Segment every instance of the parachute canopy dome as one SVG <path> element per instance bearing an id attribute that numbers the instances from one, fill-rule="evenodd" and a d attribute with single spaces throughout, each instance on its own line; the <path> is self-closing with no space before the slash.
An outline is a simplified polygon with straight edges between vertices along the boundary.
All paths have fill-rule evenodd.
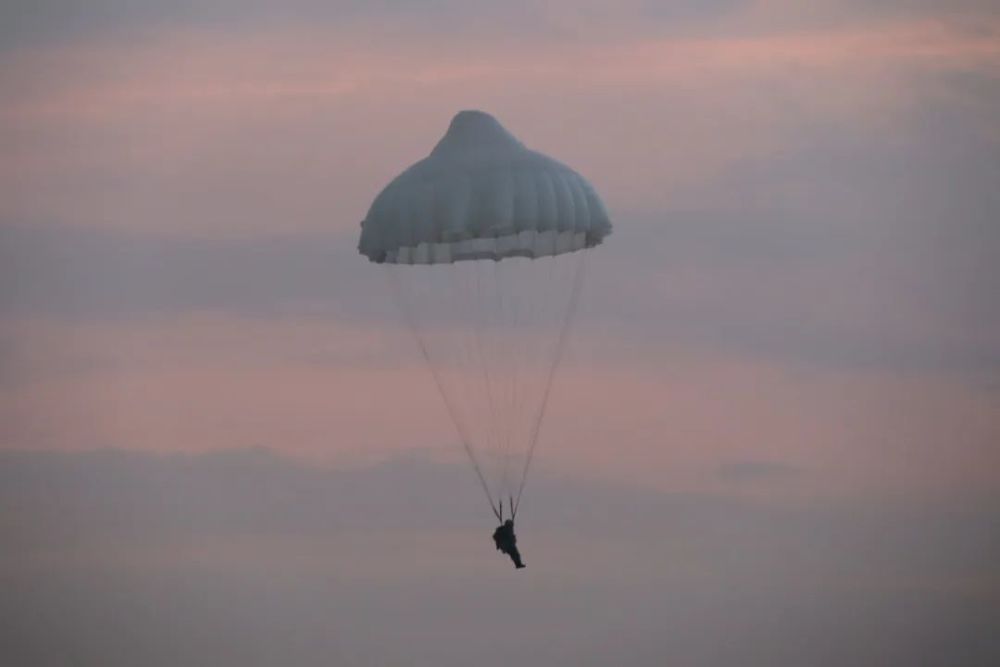
<path id="1" fill-rule="evenodd" d="M 429 155 L 400 174 L 376 198 L 363 222 L 359 251 L 373 262 L 399 264 L 446 264 L 464 260 L 553 256 L 595 246 L 612 230 L 606 210 L 590 183 L 566 165 L 524 146 L 491 115 L 478 111 L 462 111 L 453 118 L 447 132 Z"/>

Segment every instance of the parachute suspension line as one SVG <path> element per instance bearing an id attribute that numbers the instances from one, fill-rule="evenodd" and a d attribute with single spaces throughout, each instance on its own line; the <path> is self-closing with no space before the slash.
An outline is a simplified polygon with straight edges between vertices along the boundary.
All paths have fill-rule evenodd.
<path id="1" fill-rule="evenodd" d="M 496 450 L 496 463 L 500 469 L 495 492 L 498 498 L 506 497 L 513 506 L 513 495 L 519 480 L 513 473 L 520 469 L 528 439 L 526 406 L 532 404 L 533 387 L 522 383 L 521 375 L 523 366 L 536 363 L 537 343 L 543 336 L 537 335 L 540 322 L 538 317 L 528 317 L 532 313 L 544 312 L 543 306 L 552 302 L 553 283 L 551 274 L 548 280 L 537 281 L 539 267 L 544 267 L 550 259 L 508 258 L 494 263 L 497 314 L 499 327 L 495 328 L 496 344 L 491 348 L 497 351 L 499 372 L 502 390 L 498 407 L 501 422 L 497 427 L 497 439 L 501 445 Z M 527 297 L 533 291 L 535 296 Z"/>
<path id="2" fill-rule="evenodd" d="M 498 440 L 500 436 L 500 423 L 502 416 L 497 414 L 498 402 L 497 372 L 503 365 L 497 363 L 496 321 L 503 322 L 503 317 L 496 312 L 503 307 L 502 294 L 497 283 L 496 267 L 499 261 L 477 261 L 472 262 L 476 273 L 476 344 L 479 355 L 479 365 L 482 370 L 486 386 L 486 403 L 489 410 L 489 418 L 482 434 L 486 441 L 483 445 L 488 455 L 495 456 L 500 447 Z M 494 483 L 498 503 L 503 503 L 501 483 L 495 476 L 495 462 L 491 462 L 490 466 L 495 477 L 489 481 Z M 488 273 L 490 264 L 493 264 L 493 281 L 486 275 L 487 289 L 484 295 L 483 280 L 483 273 Z M 489 294 L 489 282 L 493 283 L 494 294 Z M 501 352 L 500 361 L 504 360 Z M 484 333 L 486 340 L 484 344 Z"/>
<path id="3" fill-rule="evenodd" d="M 548 403 L 555 374 L 561 362 L 572 322 L 577 308 L 582 287 L 588 250 L 584 249 L 579 251 L 582 255 L 574 276 L 570 300 L 559 334 L 554 356 L 546 377 L 541 401 L 533 423 L 527 452 L 518 489 L 511 504 L 511 519 L 516 518 L 527 477 L 528 471 L 536 449 L 542 423 Z"/>
<path id="4" fill-rule="evenodd" d="M 431 355 L 418 326 L 415 318 L 404 298 L 394 265 L 387 265 L 389 280 L 393 294 L 417 343 L 425 362 L 430 369 L 439 393 L 442 397 L 459 434 L 462 444 L 495 516 L 500 520 L 501 514 L 500 505 L 494 501 L 490 490 L 482 471 L 478 460 L 470 444 L 467 429 L 464 425 L 459 412 L 449 398 L 444 386 L 443 381 L 433 363 Z"/>
<path id="5" fill-rule="evenodd" d="M 467 415 L 473 423 L 488 424 L 480 433 L 487 439 L 485 443 L 477 441 L 474 435 L 475 428 L 470 429 L 466 426 L 463 443 L 491 503 L 495 506 L 494 513 L 498 518 L 502 512 L 502 501 L 489 474 L 490 462 L 486 461 L 485 469 L 476 454 L 476 447 L 484 447 L 488 459 L 492 434 L 490 426 L 494 421 L 492 396 L 494 383 L 488 360 L 489 341 L 484 342 L 484 331 L 488 334 L 490 329 L 489 314 L 489 303 L 484 300 L 480 262 L 468 262 L 452 268 L 458 269 L 456 278 L 444 281 L 452 287 L 452 301 L 461 313 L 461 319 L 467 322 L 471 319 L 473 323 L 472 332 L 458 335 L 456 339 L 464 353 L 462 360 L 462 370 L 452 374 L 460 386 L 458 394 L 448 392 L 451 401 L 460 407 L 464 405 L 471 412 Z M 485 401 L 463 402 L 463 397 L 482 397 L 485 389 Z"/>
<path id="6" fill-rule="evenodd" d="M 507 375 L 505 399 L 502 409 L 504 417 L 502 427 L 498 428 L 498 436 L 500 440 L 500 458 L 503 464 L 497 491 L 502 506 L 502 497 L 505 492 L 509 492 L 509 474 L 514 426 L 517 416 L 513 408 L 516 395 L 516 371 L 520 355 L 516 354 L 516 341 L 521 332 L 516 319 L 518 298 L 504 299 L 504 294 L 517 294 L 516 290 L 512 292 L 509 286 L 504 284 L 509 280 L 504 277 L 511 274 L 504 268 L 512 262 L 495 261 L 494 266 L 494 282 L 497 293 L 501 323 L 510 326 L 509 331 L 501 332 L 499 337 L 506 349 L 502 348 L 501 357 L 502 369 Z M 507 312 L 508 307 L 512 312 Z"/>
<path id="7" fill-rule="evenodd" d="M 511 366 L 510 443 L 504 454 L 504 492 L 513 510 L 513 495 L 520 480 L 510 469 L 520 471 L 525 460 L 534 410 L 542 398 L 542 384 L 556 339 L 560 317 L 550 318 L 550 306 L 562 300 L 553 298 L 562 292 L 564 271 L 557 271 L 556 267 L 575 266 L 575 262 L 570 258 L 543 257 L 539 258 L 516 258 L 507 262 L 514 270 L 512 279 L 515 283 L 510 293 L 519 294 L 534 292 L 542 296 L 512 300 L 514 313 L 506 320 L 512 322 L 512 335 L 506 337 L 511 347 Z M 525 381 L 520 378 L 523 368 Z M 532 370 L 541 369 L 541 374 Z"/>

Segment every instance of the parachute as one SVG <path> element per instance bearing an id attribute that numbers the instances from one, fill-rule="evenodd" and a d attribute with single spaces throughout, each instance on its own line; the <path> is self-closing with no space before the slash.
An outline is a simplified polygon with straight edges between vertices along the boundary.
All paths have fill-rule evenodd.
<path id="1" fill-rule="evenodd" d="M 453 118 L 447 132 L 429 155 L 400 174 L 376 197 L 362 225 L 359 252 L 384 267 L 402 314 L 428 364 L 467 455 L 495 515 L 502 519 L 505 500 L 511 517 L 516 514 L 539 437 L 555 375 L 560 363 L 581 289 L 588 250 L 600 244 L 612 229 L 606 209 L 591 185 L 572 169 L 523 145 L 493 117 L 480 111 L 462 111 Z"/>

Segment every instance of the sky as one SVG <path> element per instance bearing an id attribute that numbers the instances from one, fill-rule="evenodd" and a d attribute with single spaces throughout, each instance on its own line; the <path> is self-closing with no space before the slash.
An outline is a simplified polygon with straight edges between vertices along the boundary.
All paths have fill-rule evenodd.
<path id="1" fill-rule="evenodd" d="M 488 627 L 497 623 L 470 587 L 525 615 L 508 629 L 521 647 L 494 656 L 568 665 L 618 652 L 625 664 L 878 664 L 967 648 L 966 664 L 992 664 L 999 649 L 985 640 L 1000 599 L 997 543 L 985 536 L 1000 523 L 1000 93 L 1000 16 L 991 2 L 726 0 L 662 2 L 294 1 L 274 2 L 6 2 L 0 10 L 0 444 L 5 502 L 0 530 L 18 546 L 2 558 L 0 573 L 27 603 L 2 609 L 10 662 L 62 664 L 65 649 L 95 664 L 176 663 L 163 646 L 217 652 L 217 664 L 253 664 L 263 649 L 236 641 L 246 627 L 303 627 L 300 642 L 274 644 L 301 664 L 330 663 L 331 635 L 345 642 L 335 664 L 389 664 L 414 646 L 414 664 L 457 664 L 494 646 Z M 522 534 L 533 589 L 510 590 L 478 542 L 491 519 L 462 463 L 456 434 L 379 270 L 356 253 L 359 225 L 375 195 L 396 173 L 426 155 L 462 108 L 488 110 L 525 144 L 569 164 L 594 184 L 609 209 L 615 232 L 590 255 L 580 309 L 551 400 L 527 503 Z M 451 524 L 442 498 L 420 531 L 394 523 L 430 474 L 466 522 Z M 334 514 L 375 503 L 370 526 L 343 525 L 306 510 L 312 500 Z M 261 508 L 240 484 L 247 456 L 278 505 Z M 379 493 L 310 496 L 302 485 L 362 485 L 373 475 Z M 334 606 L 316 590 L 366 611 L 345 623 L 370 630 L 336 633 Z M 232 640 L 222 648 L 183 619 L 194 608 Z M 170 501 L 188 476 L 216 479 L 216 492 Z M 566 502 L 561 489 L 589 510 L 592 524 L 545 509 Z M 537 625 L 558 610 L 560 642 L 550 647 Z M 140 641 L 115 648 L 114 629 L 127 617 Z M 648 504 L 667 507 L 645 526 L 626 519 Z M 156 501 L 139 502 L 149 474 L 161 481 Z M 161 602 L 175 642 L 166 642 L 153 612 Z M 51 512 L 62 506 L 86 508 L 76 524 Z M 233 610 L 272 593 L 274 603 L 252 613 Z M 572 610 L 604 598 L 614 603 L 590 614 Z M 788 556 L 787 575 L 768 566 L 775 554 Z M 730 633 L 732 646 L 710 642 L 709 633 Z M 417 608 L 429 610 L 422 624 L 406 629 Z M 440 543 L 449 552 L 436 566 L 430 552 Z M 267 510 L 265 526 L 243 525 Z"/>

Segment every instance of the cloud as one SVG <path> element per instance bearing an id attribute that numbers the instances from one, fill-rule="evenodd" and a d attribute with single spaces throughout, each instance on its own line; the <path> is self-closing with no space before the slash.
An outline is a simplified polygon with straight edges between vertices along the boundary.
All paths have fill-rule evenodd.
<path id="1" fill-rule="evenodd" d="M 769 461 L 740 461 L 720 464 L 717 469 L 717 474 L 722 481 L 737 484 L 780 484 L 794 481 L 804 475 L 805 471 L 798 467 L 784 463 Z"/>
<path id="2" fill-rule="evenodd" d="M 770 360 L 812 366 L 927 372 L 994 373 L 1000 360 L 1000 311 L 995 307 L 1000 275 L 990 251 L 1000 243 L 992 220 L 1000 206 L 994 185 L 999 146 L 986 112 L 990 105 L 988 78 L 951 75 L 921 78 L 926 104 L 898 114 L 892 133 L 882 121 L 869 126 L 833 124 L 798 128 L 786 149 L 772 155 L 735 159 L 718 174 L 686 187 L 661 208 L 613 210 L 618 230 L 608 244 L 595 252 L 585 305 L 588 315 L 610 326 L 627 328 L 640 349 L 666 338 Z M 379 273 L 355 254 L 356 224 L 333 230 L 277 230 L 244 238 L 223 238 L 161 230 L 140 232 L 54 223 L 3 226 L 0 307 L 10 316 L 132 317 L 208 310 L 258 317 L 307 312 L 311 308 L 371 326 L 394 322 Z"/>
<path id="3" fill-rule="evenodd" d="M 653 35 L 715 32 L 730 35 L 763 34 L 845 26 L 904 19 L 983 20 L 995 18 L 990 0 L 962 0 L 945 5 L 925 0 L 895 0 L 874 5 L 864 2 L 836 0 L 803 5 L 785 0 L 750 2 L 743 0 L 717 0 L 697 2 L 690 0 L 629 0 L 610 5 L 599 1 L 547 2 L 520 0 L 499 5 L 481 0 L 331 0 L 293 0 L 279 5 L 258 0 L 233 0 L 185 1 L 166 4 L 149 0 L 94 0 L 84 7 L 69 0 L 42 0 L 5 3 L 0 14 L 0 49 L 76 40 L 112 39 L 124 35 L 142 35 L 171 30 L 208 29 L 223 32 L 251 31 L 262 25 L 340 25 L 393 26 L 386 38 L 398 36 L 399 32 L 437 34 L 452 38 L 459 32 L 521 40 L 532 35 L 565 42 L 584 37 L 594 41 L 617 39 L 629 34 Z"/>
<path id="4" fill-rule="evenodd" d="M 672 336 L 767 358 L 838 368 L 879 368 L 911 371 L 995 373 L 1000 355 L 1000 312 L 990 295 L 1000 290 L 1000 275 L 989 251 L 1000 243 L 993 220 L 1000 204 L 993 186 L 1000 148 L 979 104 L 988 105 L 990 86 L 964 83 L 962 77 L 928 77 L 922 84 L 934 92 L 924 107 L 901 115 L 894 130 L 837 125 L 811 128 L 780 153 L 735 162 L 719 176 L 675 199 L 673 207 L 626 217 L 602 256 L 606 263 L 589 286 L 592 299 L 609 303 L 614 294 L 636 294 L 636 298 L 615 308 L 615 316 L 654 336 Z M 954 106 L 955 96 L 978 102 Z"/>
<path id="5" fill-rule="evenodd" d="M 278 4 L 254 0 L 238 2 L 233 0 L 185 1 L 166 4 L 150 0 L 94 0 L 85 7 L 68 0 L 5 3 L 0 14 L 0 49 L 64 40 L 108 39 L 128 35 L 146 35 L 160 31 L 205 28 L 228 32 L 253 30 L 262 25 L 321 25 L 364 24 L 371 28 L 377 23 L 396 27 L 389 37 L 397 36 L 400 28 L 411 34 L 421 32 L 452 37 L 461 32 L 516 38 L 544 35 L 547 39 L 570 40 L 582 33 L 599 39 L 604 34 L 620 34 L 624 28 L 634 30 L 651 21 L 672 29 L 724 16 L 751 4 L 741 0 L 655 2 L 635 0 L 611 7 L 601 2 L 518 0 L 501 5 L 483 0 L 334 0 L 326 2 L 299 0 Z"/>
<path id="6" fill-rule="evenodd" d="M 997 46 L 990 36 L 935 22 L 901 22 L 884 25 L 750 37 L 708 35 L 661 37 L 628 30 L 614 40 L 529 41 L 513 48 L 507 39 L 485 39 L 459 30 L 448 40 L 405 32 L 387 40 L 372 26 L 324 25 L 264 26 L 232 33 L 174 30 L 149 39 L 73 44 L 13 55 L 0 61 L 3 96 L 0 129 L 0 221 L 25 224 L 57 223 L 200 235 L 274 235 L 275 230 L 353 230 L 379 188 L 403 167 L 425 155 L 456 111 L 470 105 L 496 112 L 525 142 L 572 164 L 596 183 L 614 211 L 667 209 L 737 165 L 793 152 L 817 130 L 890 134 L 907 113 L 925 106 L 938 90 L 924 79 L 931 75 L 985 75 L 996 67 Z M 977 99 L 977 118 L 989 119 L 990 103 L 968 83 L 964 96 L 950 103 L 968 113 L 969 97 Z"/>
<path id="7" fill-rule="evenodd" d="M 291 308 L 321 308 L 325 313 L 354 318 L 385 317 L 376 300 L 385 293 L 385 284 L 357 252 L 355 234 L 338 233 L 291 234 L 246 240 L 157 235 L 59 225 L 0 225 L 0 311 L 9 317 L 26 314 L 64 316 L 82 319 L 130 318 L 201 311 L 221 311 L 261 316 L 281 314 Z"/>
<path id="8" fill-rule="evenodd" d="M 493 3 L 476 1 L 434 0 L 430 2 L 416 2 L 405 0 L 335 0 L 331 2 L 319 2 L 315 0 L 297 0 L 279 5 L 258 0 L 243 2 L 228 0 L 212 0 L 208 2 L 183 1 L 166 4 L 150 0 L 127 1 L 119 0 L 95 0 L 84 7 L 70 0 L 41 0 L 37 2 L 7 2 L 0 17 L 0 46 L 36 43 L 41 40 L 103 37 L 200 26 L 228 30 L 246 29 L 255 25 L 271 23 L 335 24 L 339 22 L 373 18 L 431 26 L 435 24 L 454 27 L 456 21 L 468 24 L 488 15 L 500 20 L 512 14 L 496 11 Z M 531 10 L 533 2 L 518 2 L 519 8 Z M 528 28 L 530 21 L 523 20 L 518 24 Z"/>
<path id="9" fill-rule="evenodd" d="M 964 665 L 991 665 L 999 656 L 990 623 L 999 609 L 995 504 L 976 507 L 902 507 L 871 499 L 847 505 L 774 505 L 721 496 L 651 494 L 633 489 L 538 476 L 518 533 L 529 569 L 515 574 L 489 543 L 490 517 L 468 469 L 414 457 L 354 471 L 313 469 L 257 449 L 198 456 L 153 456 L 124 452 L 0 454 L 0 534 L 5 545 L 0 570 L 8 594 L 0 604 L 0 658 L 13 664 L 59 665 L 68 654 L 81 665 L 212 663 L 217 665 L 294 664 L 381 664 L 403 660 L 412 665 L 504 664 L 541 658 L 554 666 L 623 663 L 649 666 L 687 659 L 705 665 L 850 664 L 863 665 L 959 658 Z"/>

